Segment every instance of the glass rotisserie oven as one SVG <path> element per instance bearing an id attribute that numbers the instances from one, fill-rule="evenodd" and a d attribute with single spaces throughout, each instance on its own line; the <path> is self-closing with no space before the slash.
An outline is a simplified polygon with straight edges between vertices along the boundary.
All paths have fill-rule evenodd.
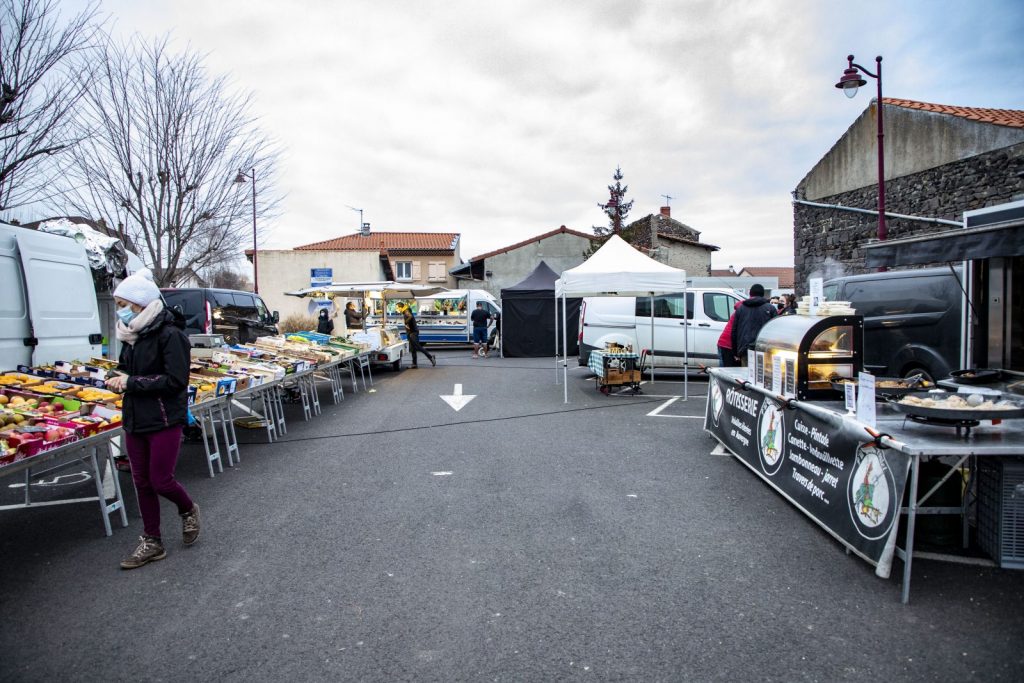
<path id="1" fill-rule="evenodd" d="M 755 350 L 763 362 L 764 386 L 772 387 L 774 360 L 778 356 L 785 378 L 783 388 L 800 400 L 836 398 L 831 381 L 843 378 L 855 379 L 863 367 L 863 317 L 858 315 L 820 317 L 801 315 L 788 315 L 775 317 L 763 326 L 756 340 Z"/>

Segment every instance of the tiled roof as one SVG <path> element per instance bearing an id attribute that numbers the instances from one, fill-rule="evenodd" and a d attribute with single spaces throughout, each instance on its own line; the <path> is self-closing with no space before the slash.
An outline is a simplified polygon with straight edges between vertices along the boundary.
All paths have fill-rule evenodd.
<path id="1" fill-rule="evenodd" d="M 883 103 L 889 105 L 912 109 L 956 116 L 975 121 L 1017 128 L 1024 128 L 1024 110 L 1019 110 L 980 108 L 935 104 L 893 98 L 883 97 Z"/>
<path id="2" fill-rule="evenodd" d="M 576 231 L 566 228 L 564 225 L 559 228 L 503 248 L 475 256 L 468 260 L 471 262 L 477 262 L 496 255 L 509 252 L 527 245 L 547 238 L 559 234 L 570 234 L 592 240 L 596 239 L 596 235 Z"/>
<path id="3" fill-rule="evenodd" d="M 717 251 L 721 248 L 717 246 L 704 243 L 669 233 L 666 233 L 659 231 L 658 236 L 659 238 L 700 247 L 713 251 Z"/>
<path id="4" fill-rule="evenodd" d="M 792 288 L 794 285 L 794 267 L 745 267 L 740 271 L 741 275 L 745 273 L 757 277 L 778 277 L 778 286 L 781 288 Z"/>
<path id="5" fill-rule="evenodd" d="M 295 247 L 295 250 L 379 251 L 383 249 L 389 251 L 414 252 L 453 253 L 460 237 L 459 233 L 380 232 L 373 231 L 367 236 L 356 233 L 314 243 Z"/>
<path id="6" fill-rule="evenodd" d="M 715 277 L 736 277 L 737 273 L 730 269 L 710 269 L 710 276 Z"/>

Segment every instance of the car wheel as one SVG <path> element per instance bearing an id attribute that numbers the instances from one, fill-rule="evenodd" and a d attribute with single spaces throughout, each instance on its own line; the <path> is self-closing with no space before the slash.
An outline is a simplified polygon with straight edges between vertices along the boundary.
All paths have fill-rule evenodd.
<path id="1" fill-rule="evenodd" d="M 394 361 L 391 365 L 392 369 L 396 372 L 400 371 L 401 367 L 401 356 L 398 360 Z"/>

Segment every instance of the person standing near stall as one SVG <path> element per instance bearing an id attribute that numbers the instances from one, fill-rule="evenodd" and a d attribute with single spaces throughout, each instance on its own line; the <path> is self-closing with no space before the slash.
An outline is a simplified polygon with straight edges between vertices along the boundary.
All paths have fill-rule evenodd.
<path id="1" fill-rule="evenodd" d="M 737 301 L 734 307 L 734 313 L 731 315 L 718 340 L 717 345 L 719 364 L 720 367 L 736 367 L 738 363 L 732 351 L 732 337 L 731 333 L 735 319 L 735 310 L 739 308 L 742 302 Z"/>
<path id="2" fill-rule="evenodd" d="M 436 358 L 426 350 L 419 341 L 418 328 L 417 322 L 408 304 L 401 303 L 397 306 L 402 314 L 406 330 L 407 338 L 412 356 L 412 368 L 418 368 L 417 357 L 417 351 L 422 352 L 430 361 L 432 366 L 436 366 Z"/>
<path id="3" fill-rule="evenodd" d="M 347 304 L 344 312 L 346 327 L 350 329 L 361 329 L 364 318 L 364 315 L 356 310 L 354 302 L 349 301 Z"/>
<path id="4" fill-rule="evenodd" d="M 321 334 L 329 335 L 333 332 L 334 324 L 330 318 L 327 308 L 322 308 L 319 313 L 317 328 L 317 332 Z"/>
<path id="5" fill-rule="evenodd" d="M 760 284 L 754 284 L 750 289 L 750 296 L 735 309 L 731 335 L 732 349 L 734 356 L 741 366 L 746 366 L 747 360 L 747 351 L 753 349 L 758 335 L 763 325 L 778 314 L 777 308 L 764 296 L 764 287 Z"/>
<path id="6" fill-rule="evenodd" d="M 174 477 L 183 428 L 187 420 L 187 394 L 190 359 L 190 342 L 170 311 L 165 309 L 159 290 L 151 280 L 137 274 L 128 277 L 115 288 L 113 295 L 117 308 L 116 336 L 123 343 L 116 375 L 106 380 L 106 387 L 123 394 L 122 421 L 127 451 L 145 530 L 136 549 L 119 563 L 123 569 L 133 569 L 166 557 L 160 526 L 160 495 L 174 503 L 182 520 L 182 536 L 185 546 L 196 542 L 200 529 L 199 507 Z"/>
<path id="7" fill-rule="evenodd" d="M 482 302 L 477 302 L 475 310 L 471 314 L 472 330 L 473 352 L 474 357 L 481 355 L 480 350 L 483 346 L 483 350 L 482 357 L 487 358 L 487 346 L 488 324 L 491 318 L 490 313 L 484 309 Z"/>

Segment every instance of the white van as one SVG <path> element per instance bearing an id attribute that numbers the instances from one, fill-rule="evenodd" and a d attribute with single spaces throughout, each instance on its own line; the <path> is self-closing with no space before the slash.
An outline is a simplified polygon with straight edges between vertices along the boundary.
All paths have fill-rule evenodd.
<path id="1" fill-rule="evenodd" d="M 52 363 L 58 360 L 83 359 L 102 355 L 103 334 L 92 273 L 85 248 L 74 239 L 0 223 L 0 290 L 5 295 L 0 310 L 0 370 L 15 370 L 19 365 L 28 366 Z"/>
<path id="2" fill-rule="evenodd" d="M 718 365 L 717 342 L 733 312 L 735 304 L 742 300 L 734 290 L 724 288 L 686 290 L 685 302 L 681 293 L 654 297 L 653 335 L 654 339 L 654 362 L 657 367 L 683 367 L 685 357 L 690 368 Z M 579 366 L 587 366 L 591 351 L 604 349 L 606 343 L 613 342 L 638 350 L 651 349 L 651 297 L 589 297 L 582 300 L 579 323 Z"/>

